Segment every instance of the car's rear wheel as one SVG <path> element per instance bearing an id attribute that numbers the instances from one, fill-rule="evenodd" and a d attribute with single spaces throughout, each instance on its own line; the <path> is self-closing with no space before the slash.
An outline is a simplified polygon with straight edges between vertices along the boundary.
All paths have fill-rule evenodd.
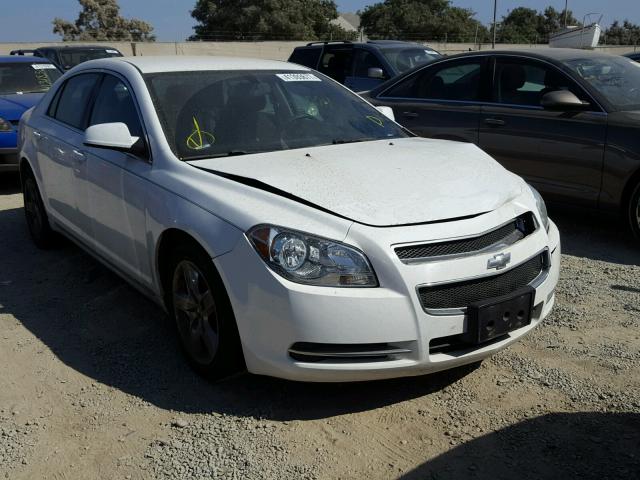
<path id="1" fill-rule="evenodd" d="M 25 216 L 28 228 L 33 241 L 39 248 L 46 249 L 54 245 L 55 239 L 55 234 L 52 230 L 49 223 L 48 218 L 35 178 L 31 174 L 27 174 L 23 182 L 23 190 L 24 208 Z"/>
<path id="2" fill-rule="evenodd" d="M 243 368 L 243 358 L 238 333 L 230 303 L 221 280 L 208 255 L 198 248 L 182 246 L 174 250 L 172 255 L 169 280 L 170 290 L 167 300 L 169 310 L 173 317 L 182 348 L 191 366 L 200 374 L 211 380 L 219 379 L 234 373 Z"/>
<path id="3" fill-rule="evenodd" d="M 632 231 L 636 238 L 640 240 L 640 181 L 635 187 L 631 194 L 629 203 L 628 208 L 628 220 Z"/>

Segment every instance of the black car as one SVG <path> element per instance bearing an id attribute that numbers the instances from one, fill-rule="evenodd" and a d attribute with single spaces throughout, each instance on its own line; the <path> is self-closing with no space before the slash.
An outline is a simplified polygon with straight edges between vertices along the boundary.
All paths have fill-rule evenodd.
<path id="1" fill-rule="evenodd" d="M 295 48 L 288 61 L 315 69 L 325 74 L 355 91 L 369 90 L 391 78 L 418 65 L 422 65 L 442 57 L 440 53 L 425 45 L 401 41 L 385 40 L 374 40 L 361 43 L 354 43 L 349 41 L 329 42 L 313 42 L 301 47 Z"/>
<path id="2" fill-rule="evenodd" d="M 123 57 L 122 53 L 116 49 L 108 46 L 98 46 L 85 45 L 81 46 L 52 46 L 42 47 L 32 50 L 15 50 L 10 52 L 11 55 L 24 55 L 29 54 L 40 57 L 46 58 L 64 72 L 85 61 L 103 58 L 116 57 Z"/>
<path id="3" fill-rule="evenodd" d="M 631 53 L 625 54 L 624 56 L 633 60 L 637 62 L 640 62 L 640 52 L 633 52 Z"/>
<path id="4" fill-rule="evenodd" d="M 524 51 L 479 51 L 445 58 L 408 72 L 382 85 L 365 95 L 373 104 L 391 106 L 398 122 L 420 136 L 476 143 L 508 169 L 522 176 L 537 188 L 548 200 L 622 212 L 636 235 L 640 237 L 640 67 L 628 58 L 589 51 L 568 49 L 537 49 Z"/>

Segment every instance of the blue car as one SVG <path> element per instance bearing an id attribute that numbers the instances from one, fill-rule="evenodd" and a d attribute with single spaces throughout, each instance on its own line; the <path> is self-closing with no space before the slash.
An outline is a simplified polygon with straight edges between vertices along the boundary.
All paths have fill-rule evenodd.
<path id="1" fill-rule="evenodd" d="M 42 97 L 62 74 L 55 66 L 46 59 L 35 57 L 0 56 L 0 172 L 18 170 L 17 147 L 17 137 L 19 120 L 24 112 L 37 104 Z"/>

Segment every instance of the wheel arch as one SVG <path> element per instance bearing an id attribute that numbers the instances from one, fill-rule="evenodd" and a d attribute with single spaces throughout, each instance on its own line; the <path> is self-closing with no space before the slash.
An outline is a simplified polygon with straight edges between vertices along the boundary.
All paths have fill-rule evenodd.
<path id="1" fill-rule="evenodd" d="M 621 212 L 626 215 L 628 204 L 631 198 L 631 196 L 635 188 L 640 182 L 640 167 L 638 167 L 635 172 L 634 171 L 625 184 L 621 198 L 621 202 L 620 207 Z"/>

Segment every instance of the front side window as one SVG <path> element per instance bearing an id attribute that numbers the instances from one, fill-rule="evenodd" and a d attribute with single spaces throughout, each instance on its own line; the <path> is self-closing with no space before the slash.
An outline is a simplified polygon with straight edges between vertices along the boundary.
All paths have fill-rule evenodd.
<path id="1" fill-rule="evenodd" d="M 384 97 L 390 97 L 424 99 L 466 101 L 477 101 L 480 97 L 481 76 L 482 66 L 481 60 L 474 60 L 470 62 L 459 62 L 452 65 L 447 63 L 433 68 L 428 67 L 404 79 L 383 94 Z"/>
<path id="2" fill-rule="evenodd" d="M 66 82 L 60 95 L 55 108 L 55 112 L 50 112 L 56 119 L 77 129 L 84 130 L 85 126 L 85 119 L 87 112 L 87 106 L 100 75 L 93 73 L 76 75 Z"/>
<path id="3" fill-rule="evenodd" d="M 552 66 L 533 61 L 528 61 L 516 59 L 503 59 L 499 58 L 496 62 L 494 81 L 494 100 L 499 103 L 517 105 L 540 107 L 542 98 L 546 93 L 559 90 L 569 90 L 582 100 L 588 100 L 582 90 L 562 72 Z"/>
<path id="4" fill-rule="evenodd" d="M 134 100 L 128 87 L 119 79 L 111 75 L 106 75 L 101 85 L 97 95 L 90 120 L 89 125 L 120 122 L 126 124 L 132 136 L 141 137 L 143 133 L 141 125 Z"/>
<path id="5" fill-rule="evenodd" d="M 386 73 L 382 64 L 376 56 L 372 52 L 360 49 L 359 48 L 356 52 L 354 63 L 354 76 L 357 77 L 367 78 L 369 75 L 369 68 L 378 68 L 382 70 L 384 75 L 386 76 Z"/>
<path id="6" fill-rule="evenodd" d="M 39 62 L 29 63 L 18 62 L 14 63 L 0 63 L 0 95 L 35 93 L 42 93 L 48 91 L 54 82 L 62 75 L 58 69 L 52 64 Z"/>
<path id="7" fill-rule="evenodd" d="M 565 61 L 563 63 L 601 94 L 612 105 L 615 110 L 626 111 L 640 110 L 640 64 L 628 58 L 615 56 L 594 56 L 590 55 L 583 58 L 577 58 Z"/>
<path id="8" fill-rule="evenodd" d="M 353 48 L 349 47 L 350 48 L 337 48 L 325 49 L 318 67 L 319 71 L 332 78 L 340 83 L 344 83 L 345 79 L 348 75 L 351 69 L 353 53 Z"/>
<path id="9" fill-rule="evenodd" d="M 178 157 L 184 160 L 283 150 L 325 145 L 402 137 L 406 136 L 403 130 L 357 96 L 315 73 L 303 71 L 198 71 L 146 74 L 145 78 L 169 144 Z"/>

